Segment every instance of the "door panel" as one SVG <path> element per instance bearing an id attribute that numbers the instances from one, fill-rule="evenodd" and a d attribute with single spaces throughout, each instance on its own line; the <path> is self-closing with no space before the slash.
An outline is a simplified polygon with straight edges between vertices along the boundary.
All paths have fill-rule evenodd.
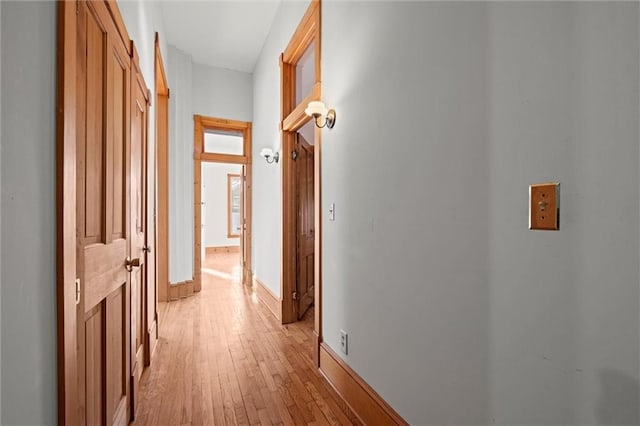
<path id="1" fill-rule="evenodd" d="M 78 98 L 77 153 L 77 244 L 78 248 L 77 275 L 80 280 L 81 295 L 77 310 L 78 338 L 79 419 L 81 424 L 93 425 L 128 424 L 130 333 L 130 278 L 124 264 L 129 250 L 128 211 L 128 163 L 130 70 L 128 53 L 119 36 L 105 4 L 101 2 L 79 2 L 78 7 L 78 69 L 77 94 Z"/>
<path id="2" fill-rule="evenodd" d="M 128 406 L 127 365 L 128 352 L 121 349 L 128 346 L 125 329 L 127 327 L 126 314 L 127 305 L 126 296 L 126 289 L 121 286 L 112 292 L 105 300 L 106 308 L 106 338 L 107 344 L 106 351 L 107 361 L 106 359 L 107 417 L 108 424 L 128 424 L 127 410 Z"/>
<path id="3" fill-rule="evenodd" d="M 86 390 L 88 394 L 94 396 L 88 400 L 86 411 L 86 424 L 102 424 L 102 408 L 103 379 L 102 375 L 103 353 L 103 341 L 102 337 L 103 321 L 103 313 L 100 304 L 92 312 L 86 322 L 86 326 L 85 330 L 86 336 Z"/>
<path id="4" fill-rule="evenodd" d="M 314 216 L 314 148 L 306 141 L 302 135 L 298 133 L 296 145 L 297 156 L 296 161 L 296 189 L 297 211 L 297 270 L 298 320 L 302 317 L 313 303 L 314 299 L 314 244 L 315 234 L 314 229 L 315 225 Z"/>
<path id="5" fill-rule="evenodd" d="M 104 190 L 103 181 L 104 177 L 103 162 L 104 141 L 103 136 L 104 127 L 103 122 L 103 110 L 105 102 L 105 94 L 103 88 L 103 82 L 106 77 L 106 71 L 104 61 L 104 46 L 106 42 L 106 35 L 94 14 L 89 14 L 86 21 L 86 128 L 86 159 L 85 192 L 86 196 L 85 213 L 85 244 L 102 242 L 103 232 Z"/>

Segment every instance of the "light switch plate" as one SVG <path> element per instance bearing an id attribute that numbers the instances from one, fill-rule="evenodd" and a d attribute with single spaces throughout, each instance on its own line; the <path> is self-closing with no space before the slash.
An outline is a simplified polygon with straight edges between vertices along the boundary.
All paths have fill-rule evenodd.
<path id="1" fill-rule="evenodd" d="M 559 211 L 560 207 L 559 198 L 559 183 L 544 183 L 540 184 L 532 184 L 529 188 L 529 229 L 534 230 L 559 230 Z"/>
<path id="2" fill-rule="evenodd" d="M 335 204 L 333 203 L 330 204 L 329 213 L 329 220 L 331 221 L 335 221 Z"/>

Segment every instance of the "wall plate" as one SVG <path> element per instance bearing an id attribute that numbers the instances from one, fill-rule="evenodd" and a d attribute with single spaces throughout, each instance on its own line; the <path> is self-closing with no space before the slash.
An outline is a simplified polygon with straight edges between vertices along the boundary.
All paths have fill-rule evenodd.
<path id="1" fill-rule="evenodd" d="M 533 184 L 529 186 L 529 229 L 534 230 L 559 230 L 559 183 L 543 183 L 541 184 Z"/>

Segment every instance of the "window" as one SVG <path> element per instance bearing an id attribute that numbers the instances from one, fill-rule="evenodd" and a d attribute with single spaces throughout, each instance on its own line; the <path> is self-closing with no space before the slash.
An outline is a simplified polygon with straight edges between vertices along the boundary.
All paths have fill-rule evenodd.
<path id="1" fill-rule="evenodd" d="M 242 133 L 237 133 L 206 129 L 204 135 L 204 152 L 207 153 L 225 154 L 238 155 L 243 155 L 243 137 Z"/>

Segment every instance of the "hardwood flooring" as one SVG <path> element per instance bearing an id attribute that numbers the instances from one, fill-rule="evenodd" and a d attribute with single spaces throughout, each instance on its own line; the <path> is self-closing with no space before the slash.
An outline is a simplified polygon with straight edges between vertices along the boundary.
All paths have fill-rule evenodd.
<path id="1" fill-rule="evenodd" d="M 182 300 L 161 304 L 160 339 L 150 367 L 144 371 L 141 381 L 141 392 L 134 425 L 267 425 L 358 424 L 326 380 L 319 374 L 312 361 L 312 345 L 313 311 L 308 312 L 302 322 L 282 326 L 258 300 L 253 292 L 239 284 L 238 253 L 220 253 L 208 256 L 203 267 L 203 284 L 201 293 Z"/>

